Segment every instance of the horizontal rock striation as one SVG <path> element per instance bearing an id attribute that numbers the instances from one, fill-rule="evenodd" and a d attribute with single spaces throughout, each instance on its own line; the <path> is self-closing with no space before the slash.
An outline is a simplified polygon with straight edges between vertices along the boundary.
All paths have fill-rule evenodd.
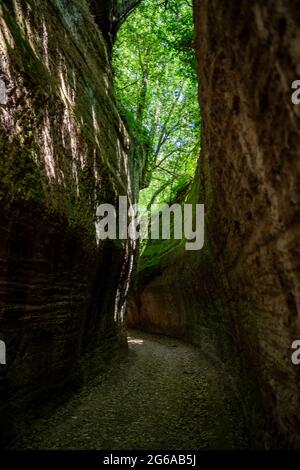
<path id="1" fill-rule="evenodd" d="M 14 427 L 30 405 L 42 403 L 60 395 L 56 390 L 80 384 L 93 368 L 101 368 L 112 352 L 119 336 L 125 289 L 129 281 L 132 252 L 131 246 L 98 241 L 96 211 L 100 203 L 115 203 L 119 194 L 126 195 L 134 202 L 136 187 L 131 176 L 134 170 L 130 155 L 130 139 L 116 108 L 112 85 L 112 74 L 105 42 L 84 0 L 68 2 L 63 0 L 34 1 L 18 1 L 0 3 L 0 156 L 0 340 L 5 341 L 7 354 L 6 363 L 0 367 L 0 413 L 3 438 L 14 435 Z M 91 359 L 95 351 L 99 352 L 96 360 Z M 89 355 L 89 363 L 83 359 Z"/>

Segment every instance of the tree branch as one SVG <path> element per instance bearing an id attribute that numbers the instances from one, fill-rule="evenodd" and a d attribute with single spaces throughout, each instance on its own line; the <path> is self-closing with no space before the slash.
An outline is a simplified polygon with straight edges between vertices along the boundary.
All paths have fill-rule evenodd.
<path id="1" fill-rule="evenodd" d="M 151 199 L 148 205 L 147 206 L 147 210 L 148 212 L 151 208 L 151 206 L 154 202 L 158 195 L 172 183 L 174 179 L 174 176 L 173 178 L 167 181 L 155 191 L 151 198 Z"/>
<path id="2" fill-rule="evenodd" d="M 116 36 L 117 32 L 121 26 L 128 17 L 133 11 L 141 2 L 141 0 L 124 0 L 119 4 L 114 1 L 113 10 L 113 20 L 114 22 L 113 27 L 113 31 L 114 37 Z"/>

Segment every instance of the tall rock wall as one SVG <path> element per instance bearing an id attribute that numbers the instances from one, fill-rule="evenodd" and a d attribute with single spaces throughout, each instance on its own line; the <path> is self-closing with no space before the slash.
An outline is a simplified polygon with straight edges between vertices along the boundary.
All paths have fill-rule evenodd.
<path id="1" fill-rule="evenodd" d="M 211 194 L 206 190 L 206 202 L 210 208 L 208 233 L 223 288 L 229 303 L 235 327 L 234 334 L 242 348 L 246 350 L 259 377 L 271 429 L 276 431 L 272 437 L 273 446 L 289 444 L 300 446 L 300 368 L 291 363 L 291 343 L 300 337 L 300 243 L 300 137 L 299 126 L 300 108 L 291 103 L 291 84 L 300 75 L 300 15 L 298 2 L 286 2 L 282 0 L 229 2 L 196 0 L 194 4 L 196 31 L 196 45 L 200 84 L 200 99 L 203 118 L 203 158 L 207 163 Z"/>
<path id="2" fill-rule="evenodd" d="M 6 436 L 13 433 L 14 421 L 32 405 L 59 395 L 56 389 L 80 383 L 93 366 L 83 360 L 86 355 L 98 351 L 98 366 L 109 357 L 119 335 L 120 316 L 125 298 L 124 294 L 130 275 L 132 251 L 130 246 L 98 241 L 97 236 L 96 208 L 101 203 L 116 203 L 118 194 L 127 195 L 132 202 L 135 196 L 131 179 L 132 162 L 129 157 L 130 139 L 116 109 L 112 85 L 112 73 L 105 43 L 85 1 L 47 0 L 16 0 L 0 2 L 0 292 L 0 339 L 6 343 L 6 365 L 0 365 L 0 402 L 1 430 Z"/>

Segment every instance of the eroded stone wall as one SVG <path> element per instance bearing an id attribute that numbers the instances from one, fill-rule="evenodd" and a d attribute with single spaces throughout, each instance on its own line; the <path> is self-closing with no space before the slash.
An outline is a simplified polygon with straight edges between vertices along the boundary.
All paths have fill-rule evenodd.
<path id="1" fill-rule="evenodd" d="M 298 2 L 271 1 L 263 2 L 230 2 L 195 0 L 196 44 L 200 84 L 200 99 L 203 118 L 203 158 L 208 161 L 212 198 L 208 233 L 226 296 L 229 300 L 239 343 L 247 352 L 258 373 L 268 413 L 279 433 L 273 445 L 285 445 L 286 440 L 295 445 L 300 446 L 300 368 L 291 364 L 291 342 L 300 337 L 299 307 L 300 301 L 299 265 L 300 259 L 299 226 L 300 180 L 300 139 L 299 126 L 300 108 L 291 103 L 291 83 L 300 76 L 300 15 Z"/>
<path id="2" fill-rule="evenodd" d="M 129 158 L 130 139 L 117 111 L 113 94 L 111 69 L 105 43 L 85 1 L 45 0 L 0 2 L 0 74 L 1 84 L 0 125 L 0 339 L 6 342 L 6 365 L 1 365 L 0 374 L 1 401 L 0 405 L 1 431 L 5 437 L 14 433 L 13 428 L 20 415 L 26 413 L 29 406 L 59 396 L 58 388 L 81 383 L 93 366 L 101 367 L 112 351 L 119 335 L 120 314 L 125 299 L 123 293 L 129 278 L 130 257 L 134 254 L 129 246 L 98 242 L 96 228 L 96 208 L 101 203 L 115 203 L 118 194 L 127 195 L 132 202 L 135 197 L 131 179 L 132 163 Z M 84 362 L 85 354 L 92 355 L 95 350 L 99 351 L 96 361 Z"/>

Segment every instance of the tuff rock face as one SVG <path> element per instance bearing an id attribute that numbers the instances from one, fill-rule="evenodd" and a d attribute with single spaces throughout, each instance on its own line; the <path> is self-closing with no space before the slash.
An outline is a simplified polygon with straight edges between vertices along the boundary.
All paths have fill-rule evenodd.
<path id="1" fill-rule="evenodd" d="M 0 339 L 6 343 L 7 364 L 0 369 L 1 401 L 0 405 L 1 429 L 6 436 L 14 433 L 14 424 L 30 405 L 39 403 L 59 395 L 57 389 L 81 383 L 94 367 L 100 369 L 117 342 L 125 299 L 124 292 L 130 277 L 130 259 L 133 255 L 131 246 L 100 242 L 97 238 L 96 215 L 97 206 L 102 202 L 114 204 L 118 195 L 127 195 L 132 202 L 136 193 L 131 176 L 133 166 L 129 157 L 130 139 L 116 109 L 112 86 L 112 75 L 105 43 L 85 1 L 70 2 L 62 0 L 33 1 L 16 1 L 0 3 L 0 77 L 1 81 L 0 112 L 0 199 L 0 320 L 1 324 Z M 91 358 L 98 351 L 97 362 Z M 91 360 L 83 361 L 88 354 Z"/>
<path id="2" fill-rule="evenodd" d="M 300 108 L 291 103 L 291 84 L 300 74 L 300 12 L 296 2 L 272 1 L 262 2 L 234 2 L 229 6 L 219 1 L 196 0 L 195 5 L 196 39 L 201 89 L 201 103 L 203 115 L 203 158 L 207 159 L 213 196 L 208 233 L 226 296 L 229 300 L 239 342 L 247 352 L 258 374 L 266 407 L 278 435 L 275 444 L 282 445 L 285 440 L 300 446 L 300 368 L 291 364 L 291 342 L 300 338 L 300 278 L 299 274 L 300 252 L 299 238 L 300 192 L 300 141 L 299 126 Z"/>
<path id="3" fill-rule="evenodd" d="M 129 307 L 129 323 L 153 331 L 185 337 L 199 344 L 205 351 L 207 334 L 214 334 L 224 356 L 225 337 L 229 333 L 237 348 L 233 355 L 241 357 L 255 392 L 262 395 L 267 423 L 265 446 L 300 446 L 300 367 L 291 363 L 291 343 L 300 337 L 299 309 L 300 301 L 299 265 L 300 261 L 299 226 L 300 189 L 299 152 L 300 141 L 299 128 L 300 107 L 291 103 L 291 83 L 300 75 L 300 12 L 296 2 L 272 1 L 260 2 L 256 1 L 224 2 L 220 0 L 194 0 L 194 11 L 201 108 L 203 123 L 203 146 L 193 190 L 189 197 L 195 202 L 204 202 L 207 216 L 206 247 L 197 254 L 186 253 L 179 247 L 175 253 L 155 259 L 146 253 L 141 269 L 141 278 L 137 291 L 132 295 Z"/>

